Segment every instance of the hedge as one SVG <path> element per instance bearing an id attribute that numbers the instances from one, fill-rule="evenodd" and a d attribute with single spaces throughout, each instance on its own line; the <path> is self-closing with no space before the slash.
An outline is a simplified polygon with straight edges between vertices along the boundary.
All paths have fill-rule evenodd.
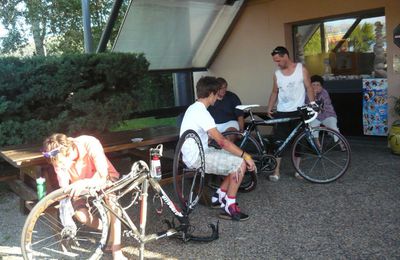
<path id="1" fill-rule="evenodd" d="M 135 111 L 141 111 L 158 107 L 173 105 L 173 95 L 171 79 L 169 75 L 148 74 L 149 63 L 142 54 L 105 53 L 107 54 L 77 54 L 58 57 L 40 57 L 22 58 L 8 57 L 0 59 L 0 146 L 37 142 L 41 142 L 43 138 L 54 132 L 61 132 L 71 135 L 105 132 L 123 120 L 129 119 L 131 114 Z"/>

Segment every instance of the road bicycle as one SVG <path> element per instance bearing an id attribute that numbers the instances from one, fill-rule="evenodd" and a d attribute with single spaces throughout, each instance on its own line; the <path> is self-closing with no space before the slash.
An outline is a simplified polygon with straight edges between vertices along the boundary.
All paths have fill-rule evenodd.
<path id="1" fill-rule="evenodd" d="M 225 136 L 234 139 L 236 144 L 251 155 L 256 164 L 259 173 L 270 173 L 274 171 L 277 165 L 276 158 L 281 157 L 283 152 L 293 143 L 291 147 L 291 157 L 293 165 L 298 174 L 308 181 L 315 183 L 329 183 L 335 181 L 345 174 L 349 166 L 351 158 L 351 153 L 350 146 L 345 137 L 338 132 L 325 127 L 318 127 L 312 128 L 307 124 L 317 117 L 318 112 L 313 110 L 310 106 L 306 105 L 298 108 L 298 116 L 275 119 L 256 119 L 252 111 L 252 107 L 256 107 L 259 105 L 240 105 L 237 108 L 248 112 L 250 121 L 243 132 L 234 131 L 222 133 Z M 274 140 L 267 136 L 262 136 L 257 126 L 272 126 L 276 124 L 292 121 L 294 120 L 300 121 L 285 140 Z M 257 181 L 252 175 L 248 175 L 242 183 L 241 189 L 249 191 L 255 188 Z"/>
<path id="2" fill-rule="evenodd" d="M 152 172 L 144 161 L 138 161 L 133 164 L 130 173 L 121 177 L 118 181 L 109 184 L 106 188 L 99 190 L 89 190 L 84 195 L 80 195 L 79 199 L 84 201 L 87 208 L 93 217 L 99 218 L 103 228 L 99 230 L 87 227 L 75 219 L 73 210 L 70 217 L 75 224 L 67 225 L 63 221 L 60 203 L 70 196 L 61 188 L 49 194 L 37 203 L 28 216 L 23 228 L 21 242 L 22 254 L 24 259 L 98 259 L 102 256 L 110 227 L 109 217 L 111 213 L 119 218 L 125 229 L 122 235 L 134 238 L 139 244 L 139 258 L 144 259 L 144 248 L 146 243 L 166 237 L 176 236 L 186 242 L 191 240 L 200 241 L 212 241 L 218 238 L 218 225 L 209 224 L 212 233 L 207 236 L 193 236 L 194 227 L 190 224 L 189 215 L 194 209 L 200 198 L 204 183 L 205 171 L 205 164 L 204 153 L 200 138 L 194 131 L 188 130 L 180 138 L 175 149 L 173 165 L 173 180 L 176 199 L 170 198 L 154 176 Z M 155 198 L 159 199 L 161 206 L 165 202 L 174 217 L 172 221 L 165 220 L 166 229 L 152 234 L 146 234 L 147 211 L 149 188 L 153 190 Z M 197 153 L 199 159 L 195 168 L 188 168 L 182 160 L 182 147 L 189 143 L 192 149 Z M 127 212 L 129 208 L 136 204 L 140 206 L 139 226 L 135 225 Z M 113 208 L 106 203 L 106 199 L 113 197 Z M 153 149 L 158 155 L 162 155 L 162 144 L 161 148 Z"/>

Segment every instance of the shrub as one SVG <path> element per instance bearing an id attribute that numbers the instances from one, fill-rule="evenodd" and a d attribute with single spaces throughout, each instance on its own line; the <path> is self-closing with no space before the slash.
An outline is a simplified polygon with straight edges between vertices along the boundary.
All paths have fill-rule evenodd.
<path id="1" fill-rule="evenodd" d="M 149 107 L 149 99 L 155 94 L 148 94 L 152 88 L 149 84 L 156 78 L 148 74 L 149 63 L 142 54 L 136 54 L 109 53 L 107 54 L 77 54 L 58 57 L 35 57 L 22 59 L 11 57 L 0 59 L 0 146 L 25 143 L 40 142 L 46 136 L 54 132 L 61 132 L 72 135 L 84 133 L 104 132 L 119 122 L 130 118 L 132 112 L 141 110 L 145 107 Z M 166 90 L 172 93 L 172 89 Z"/>

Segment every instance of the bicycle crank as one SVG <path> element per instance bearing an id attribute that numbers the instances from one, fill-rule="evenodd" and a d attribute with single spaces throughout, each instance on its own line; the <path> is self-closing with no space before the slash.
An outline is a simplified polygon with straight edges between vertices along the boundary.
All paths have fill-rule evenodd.
<path id="1" fill-rule="evenodd" d="M 262 172 L 270 172 L 274 171 L 277 166 L 277 162 L 275 157 L 271 155 L 264 154 L 262 157 L 261 162 L 262 160 L 262 166 L 260 170 Z"/>

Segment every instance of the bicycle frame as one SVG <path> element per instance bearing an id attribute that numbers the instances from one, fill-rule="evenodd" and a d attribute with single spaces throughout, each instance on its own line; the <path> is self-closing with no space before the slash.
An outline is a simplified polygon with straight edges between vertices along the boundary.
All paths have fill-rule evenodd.
<path id="1" fill-rule="evenodd" d="M 298 120 L 300 119 L 300 121 L 294 129 L 291 132 L 281 145 L 271 154 L 275 157 L 280 157 L 282 153 L 287 147 L 294 138 L 299 133 L 303 130 L 304 131 L 310 131 L 309 127 L 305 121 L 301 116 L 297 117 L 291 117 L 274 119 L 264 120 L 256 120 L 250 108 L 248 111 L 251 119 L 250 124 L 246 128 L 244 132 L 245 139 L 244 137 L 241 146 L 247 141 L 247 137 L 254 131 L 256 135 L 256 139 L 262 148 L 263 154 L 267 154 L 268 149 L 265 144 L 264 140 L 257 126 L 265 126 L 288 122 Z M 311 137 L 310 137 L 309 141 L 315 151 L 319 154 L 320 152 L 316 145 L 313 141 Z"/>
<path id="2" fill-rule="evenodd" d="M 139 257 L 143 260 L 144 254 L 144 247 L 147 242 L 160 239 L 164 237 L 169 237 L 182 232 L 182 238 L 185 242 L 189 240 L 206 241 L 211 241 L 218 238 L 218 228 L 211 224 L 212 234 L 210 237 L 195 237 L 188 234 L 189 224 L 188 213 L 183 211 L 177 207 L 160 185 L 151 175 L 149 170 L 146 169 L 137 174 L 133 171 L 118 181 L 112 184 L 113 185 L 101 193 L 98 193 L 96 200 L 112 214 L 116 216 L 129 230 L 125 234 L 132 237 L 140 243 Z M 146 235 L 147 211 L 147 206 L 148 190 L 150 186 L 153 189 L 167 205 L 179 222 L 179 226 L 175 226 L 175 223 L 167 223 L 169 227 L 167 230 L 152 234 Z M 119 199 L 130 192 L 134 193 L 137 192 L 138 194 L 127 208 L 129 208 L 138 198 L 140 195 L 140 210 L 139 227 L 137 227 L 129 216 L 124 207 L 120 206 Z M 105 203 L 105 197 L 111 194 L 116 194 L 116 198 L 114 202 L 116 209 L 113 209 Z M 117 213 L 121 211 L 121 215 Z"/>

